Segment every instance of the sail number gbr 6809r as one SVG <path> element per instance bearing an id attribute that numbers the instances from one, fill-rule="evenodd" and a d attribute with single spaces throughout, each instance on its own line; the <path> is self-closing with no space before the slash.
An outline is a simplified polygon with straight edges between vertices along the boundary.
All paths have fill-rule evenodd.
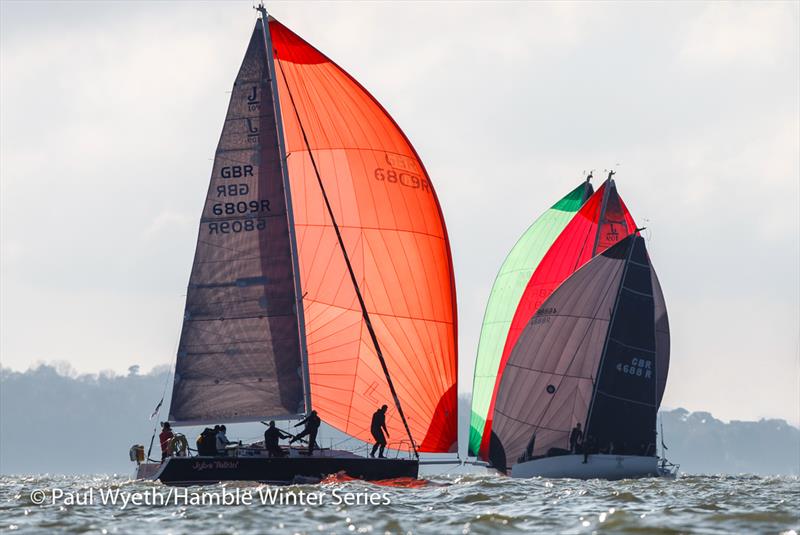
<path id="1" fill-rule="evenodd" d="M 270 201 L 267 199 L 259 200 L 216 203 L 212 205 L 212 213 L 216 216 L 244 216 L 233 220 L 212 221 L 208 223 L 209 234 L 214 234 L 218 233 L 223 234 L 245 232 L 257 230 L 264 230 L 266 227 L 266 220 L 259 216 L 270 211 Z"/>

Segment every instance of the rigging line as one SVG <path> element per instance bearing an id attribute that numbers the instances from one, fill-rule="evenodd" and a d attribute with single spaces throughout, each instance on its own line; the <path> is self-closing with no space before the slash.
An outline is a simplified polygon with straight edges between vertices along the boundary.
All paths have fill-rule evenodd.
<path id="1" fill-rule="evenodd" d="M 395 228 L 387 227 L 367 226 L 361 225 L 359 226 L 342 224 L 339 228 L 350 229 L 383 231 L 389 231 L 429 237 L 436 240 L 444 240 L 444 236 L 418 230 L 406 228 Z M 329 228 L 329 225 L 310 223 L 301 223 L 297 226 L 312 227 Z"/>
<path id="2" fill-rule="evenodd" d="M 175 366 L 177 365 L 177 361 L 175 365 L 171 366 L 169 371 L 166 375 L 161 398 L 156 407 L 153 413 L 151 413 L 151 419 L 156 418 L 160 413 L 166 395 L 166 391 L 170 382 L 170 380 L 174 374 Z M 155 436 L 156 436 L 158 423 L 155 423 L 147 455 L 148 459 L 152 451 Z M 172 354 L 177 354 L 178 347 L 180 342 L 180 334 L 176 337 L 173 349 Z"/>
<path id="3" fill-rule="evenodd" d="M 269 17 L 262 1 L 257 8 L 261 16 L 261 26 L 264 50 L 264 66 L 268 78 L 262 81 L 262 90 L 268 84 L 271 99 L 281 180 L 289 241 L 289 248 L 295 295 L 298 339 L 300 351 L 301 365 L 301 374 L 304 403 L 306 411 L 311 411 L 312 405 L 309 359 L 307 344 L 307 335 L 305 329 L 305 309 L 302 290 L 298 248 L 290 181 L 286 164 L 288 157 L 285 144 L 285 135 L 282 122 L 283 119 L 278 91 L 278 82 L 275 76 L 273 45 L 269 30 Z M 260 142 L 259 156 L 267 155 L 264 145 Z M 259 113 L 259 117 L 267 117 L 268 114 Z M 261 166 L 259 172 L 259 184 L 261 181 Z"/>
<path id="4" fill-rule="evenodd" d="M 364 320 L 374 346 L 397 409 L 410 440 L 414 454 L 418 458 L 419 454 L 394 386 L 374 330 L 349 257 L 322 180 L 302 122 L 280 60 L 277 63 L 284 81 L 290 101 L 294 110 L 298 124 L 327 209 L 352 281 L 353 287 L 361 307 Z"/>

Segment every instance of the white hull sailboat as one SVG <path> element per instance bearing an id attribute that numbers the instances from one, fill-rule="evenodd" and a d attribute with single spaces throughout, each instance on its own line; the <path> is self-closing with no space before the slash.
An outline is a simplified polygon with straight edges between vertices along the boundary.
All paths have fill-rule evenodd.
<path id="1" fill-rule="evenodd" d="M 516 477 L 619 478 L 659 476 L 674 473 L 673 466 L 657 457 L 656 415 L 665 388 L 669 362 L 669 329 L 665 301 L 642 236 L 619 195 L 611 174 L 596 192 L 579 187 L 551 208 L 524 236 L 500 273 L 532 272 L 526 285 L 516 278 L 513 293 L 506 278 L 498 277 L 487 312 L 476 371 L 469 449 L 499 471 Z"/>

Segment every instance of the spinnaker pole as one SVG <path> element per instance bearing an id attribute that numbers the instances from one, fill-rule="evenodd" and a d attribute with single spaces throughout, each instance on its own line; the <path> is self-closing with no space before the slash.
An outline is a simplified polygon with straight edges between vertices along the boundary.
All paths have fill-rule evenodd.
<path id="1" fill-rule="evenodd" d="M 277 81 L 275 74 L 272 43 L 269 31 L 268 14 L 262 2 L 256 9 L 260 12 L 262 23 L 262 32 L 264 40 L 268 75 L 271 88 L 272 102 L 274 112 L 281 171 L 286 209 L 287 214 L 295 292 L 295 303 L 299 337 L 303 386 L 304 391 L 305 413 L 311 412 L 312 408 L 307 345 L 305 327 L 303 299 L 300 276 L 297 243 L 290 184 L 286 164 L 287 155 L 286 151 Z"/>

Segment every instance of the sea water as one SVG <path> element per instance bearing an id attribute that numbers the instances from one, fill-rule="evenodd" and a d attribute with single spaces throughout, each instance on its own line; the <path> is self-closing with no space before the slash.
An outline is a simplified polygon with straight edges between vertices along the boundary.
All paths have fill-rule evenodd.
<path id="1" fill-rule="evenodd" d="M 682 475 L 675 479 L 642 479 L 617 482 L 537 479 L 517 480 L 492 474 L 463 474 L 456 469 L 421 480 L 401 480 L 380 484 L 332 479 L 320 484 L 279 487 L 242 483 L 178 488 L 116 476 L 0 476 L 0 532 L 31 533 L 199 533 L 455 533 L 797 533 L 800 529 L 800 482 L 797 477 Z"/>

